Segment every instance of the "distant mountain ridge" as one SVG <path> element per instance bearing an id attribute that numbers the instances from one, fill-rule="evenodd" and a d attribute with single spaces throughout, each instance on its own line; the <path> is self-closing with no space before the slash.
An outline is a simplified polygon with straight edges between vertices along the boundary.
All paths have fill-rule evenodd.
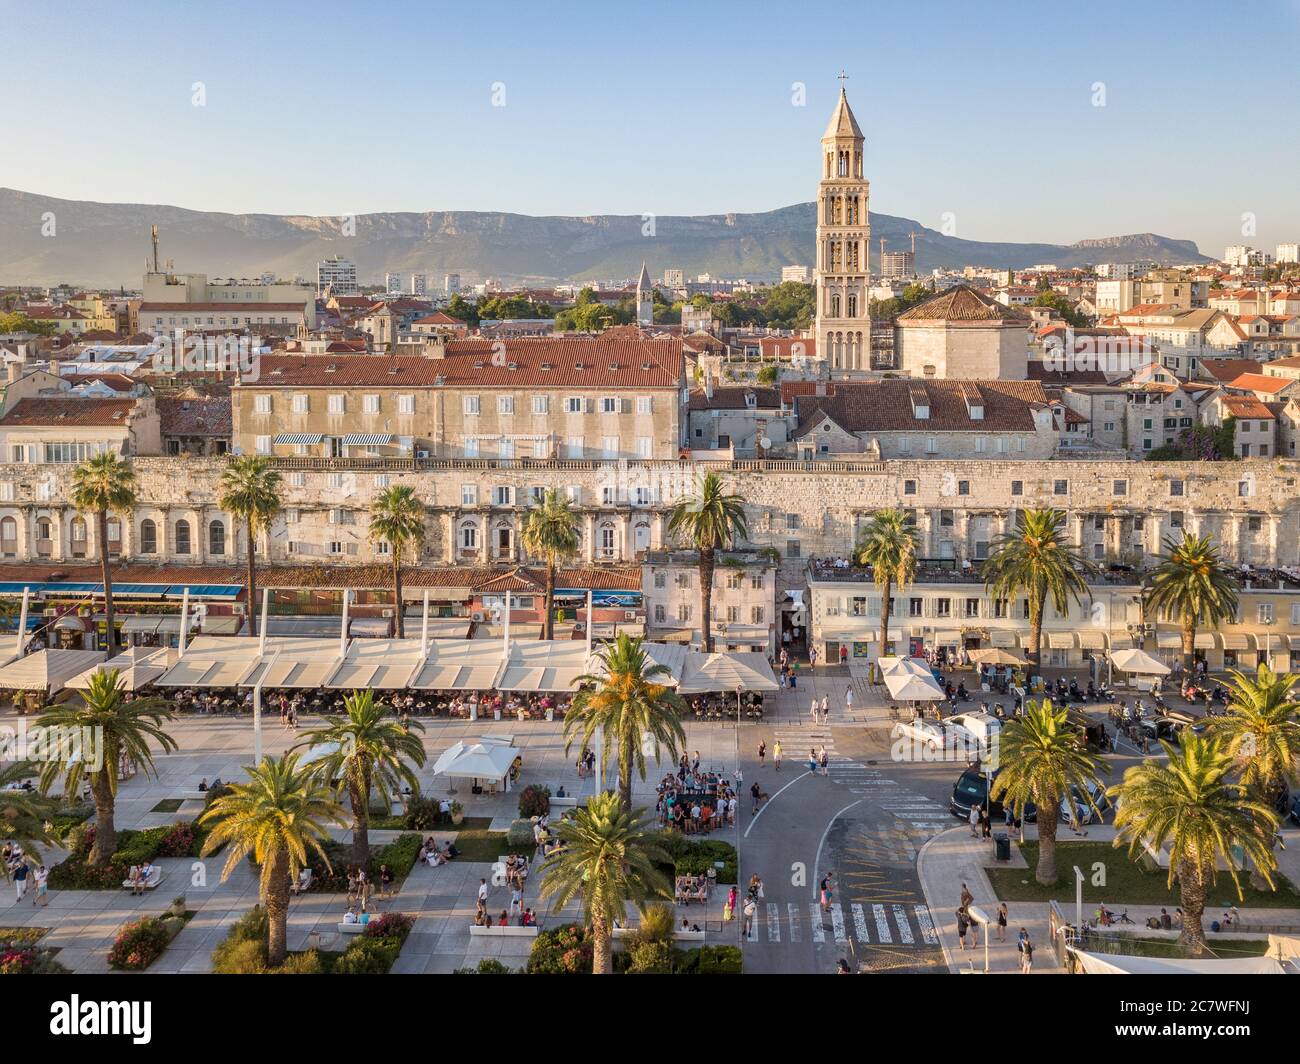
<path id="1" fill-rule="evenodd" d="M 345 218 L 206 212 L 165 205 L 119 204 L 66 200 L 0 187 L 0 283 L 58 283 L 138 287 L 149 253 L 150 225 L 159 225 L 161 254 L 181 272 L 203 272 L 210 277 L 315 276 L 315 263 L 334 253 L 355 261 L 362 283 L 381 282 L 385 272 L 424 272 L 437 288 L 444 273 L 455 272 L 468 284 L 491 276 L 510 284 L 542 285 L 558 281 L 635 277 L 644 259 L 657 278 L 665 268 L 681 267 L 689 278 L 706 272 L 718 277 L 778 278 L 783 265 L 813 265 L 815 204 L 803 203 L 766 212 L 654 218 L 654 236 L 643 235 L 644 219 L 637 215 L 543 216 L 467 211 L 387 212 L 356 216 L 354 235 L 345 235 Z M 881 236 L 891 251 L 908 249 L 914 232 L 919 270 L 975 265 L 1014 269 L 1044 262 L 1066 267 L 1134 257 L 1164 263 L 1207 263 L 1193 242 L 1148 233 L 1079 241 L 1072 245 L 972 241 L 942 234 L 911 219 L 872 213 L 871 263 L 876 266 Z M 52 215 L 54 235 L 43 235 L 43 225 Z"/>

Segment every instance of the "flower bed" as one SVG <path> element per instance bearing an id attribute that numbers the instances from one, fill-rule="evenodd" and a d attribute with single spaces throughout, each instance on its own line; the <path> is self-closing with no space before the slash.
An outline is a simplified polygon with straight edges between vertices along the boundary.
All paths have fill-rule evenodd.
<path id="1" fill-rule="evenodd" d="M 49 885 L 51 889 L 104 890 L 120 889 L 130 867 L 161 857 L 198 857 L 206 831 L 194 822 L 179 821 L 173 824 L 142 830 L 124 830 L 117 833 L 117 848 L 106 866 L 92 866 L 86 862 L 94 840 L 95 830 L 93 825 L 74 827 L 66 834 L 70 852 L 66 859 L 50 869 Z"/>
<path id="2" fill-rule="evenodd" d="M 394 877 L 394 889 L 400 886 L 413 867 L 423 843 L 419 834 L 404 834 L 384 846 L 372 846 L 368 872 L 372 884 L 377 888 L 381 866 L 387 864 Z M 347 872 L 351 865 L 349 844 L 330 839 L 322 845 L 329 862 L 329 870 L 317 854 L 308 862 L 313 875 L 312 892 L 331 893 L 342 893 L 347 891 Z"/>
<path id="3" fill-rule="evenodd" d="M 214 969 L 218 974 L 388 974 L 413 926 L 414 917 L 399 913 L 386 913 L 369 923 L 364 931 L 350 942 L 346 950 L 340 954 L 313 950 L 290 954 L 281 968 L 272 969 L 267 966 L 267 922 L 264 910 L 257 906 L 235 924 L 211 957 Z"/>
<path id="4" fill-rule="evenodd" d="M 593 952 L 592 945 L 583 927 L 574 923 L 539 933 L 532 946 L 526 968 L 527 974 L 592 974 Z"/>
<path id="5" fill-rule="evenodd" d="M 184 918 L 147 916 L 126 924 L 118 934 L 108 954 L 109 966 L 117 970 L 139 971 L 148 967 L 166 948 L 185 923 Z"/>

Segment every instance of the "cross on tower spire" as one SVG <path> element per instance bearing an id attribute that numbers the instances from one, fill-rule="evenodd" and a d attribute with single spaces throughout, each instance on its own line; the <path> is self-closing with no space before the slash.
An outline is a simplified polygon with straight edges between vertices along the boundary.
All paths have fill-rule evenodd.
<path id="1" fill-rule="evenodd" d="M 849 76 L 843 69 L 836 76 L 841 82 L 842 91 L 845 87 L 844 83 L 848 80 Z"/>

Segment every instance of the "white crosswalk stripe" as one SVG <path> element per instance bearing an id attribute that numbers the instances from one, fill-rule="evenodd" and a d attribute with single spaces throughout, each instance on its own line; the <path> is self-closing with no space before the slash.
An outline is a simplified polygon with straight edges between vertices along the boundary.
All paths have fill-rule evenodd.
<path id="1" fill-rule="evenodd" d="M 896 923 L 899 933 L 900 942 L 904 944 L 912 944 L 914 940 L 910 925 L 907 918 L 906 912 L 903 906 L 895 903 L 892 907 Z"/>
<path id="2" fill-rule="evenodd" d="M 878 933 L 879 943 L 888 944 L 892 942 L 892 934 L 887 917 L 885 907 L 879 904 L 873 904 L 872 909 Z"/>
<path id="3" fill-rule="evenodd" d="M 768 941 L 780 943 L 781 939 L 781 923 L 779 906 L 774 903 L 766 903 Z"/>
<path id="4" fill-rule="evenodd" d="M 937 934 L 928 907 L 921 905 L 915 905 L 914 911 L 918 924 L 921 929 L 923 941 L 929 944 L 936 944 L 938 941 Z"/>
<path id="5" fill-rule="evenodd" d="M 798 943 L 802 941 L 800 921 L 800 911 L 799 906 L 795 903 L 788 903 L 787 909 L 789 917 L 789 938 L 792 943 Z"/>
<path id="6" fill-rule="evenodd" d="M 855 933 L 860 943 L 866 944 L 870 942 L 863 905 L 859 903 L 851 903 L 851 910 L 853 917 Z"/>
<path id="7" fill-rule="evenodd" d="M 833 903 L 830 907 L 830 912 L 833 936 L 836 942 L 841 944 L 849 942 L 846 931 L 844 917 L 840 903 Z"/>
<path id="8" fill-rule="evenodd" d="M 822 921 L 822 916 L 819 904 L 816 901 L 809 903 L 809 912 L 812 942 L 817 943 L 823 943 L 825 940 L 825 930 Z"/>

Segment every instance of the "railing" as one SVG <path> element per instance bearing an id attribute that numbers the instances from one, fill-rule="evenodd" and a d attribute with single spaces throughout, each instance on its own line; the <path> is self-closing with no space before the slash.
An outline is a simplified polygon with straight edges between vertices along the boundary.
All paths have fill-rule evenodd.
<path id="1" fill-rule="evenodd" d="M 809 461 L 756 459 L 750 460 L 668 459 L 551 459 L 365 457 L 271 456 L 271 461 L 281 469 L 325 472 L 368 471 L 388 471 L 429 472 L 443 470 L 521 470 L 589 472 L 627 465 L 654 470 L 687 470 L 700 466 L 732 472 L 881 473 L 887 472 L 885 463 L 868 461 Z"/>

